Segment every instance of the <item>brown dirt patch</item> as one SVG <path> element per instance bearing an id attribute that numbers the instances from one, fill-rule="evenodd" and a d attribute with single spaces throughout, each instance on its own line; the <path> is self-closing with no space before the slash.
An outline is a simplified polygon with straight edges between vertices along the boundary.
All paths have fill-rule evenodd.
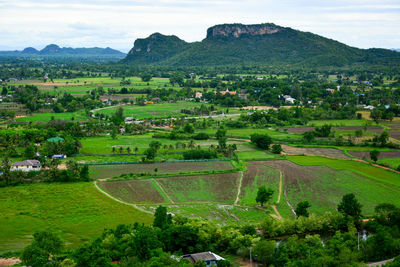
<path id="1" fill-rule="evenodd" d="M 313 127 L 289 127 L 291 128 L 287 128 L 287 131 L 290 133 L 304 134 L 303 133 L 316 129 Z"/>
<path id="2" fill-rule="evenodd" d="M 393 158 L 400 157 L 400 151 L 381 151 L 379 156 L 378 159 L 387 158 Z M 368 151 L 348 151 L 348 153 L 355 157 L 361 158 L 365 158 L 370 159 L 370 152 Z"/>
<path id="3" fill-rule="evenodd" d="M 164 163 L 142 164 L 134 164 L 112 165 L 93 165 L 88 168 L 90 168 L 91 178 L 96 179 L 101 179 L 114 177 L 118 176 L 122 174 L 137 173 L 146 173 L 155 174 L 155 170 L 157 167 L 157 174 L 176 173 L 192 172 L 197 171 L 220 170 L 224 170 L 233 169 L 232 164 L 228 161 L 216 161 L 214 162 L 188 162 Z"/>
<path id="4" fill-rule="evenodd" d="M 163 203 L 167 202 L 163 197 L 156 189 L 152 184 L 151 180 L 129 180 L 125 181 L 105 182 L 100 182 L 99 185 L 107 192 L 113 196 L 125 202 L 132 203 Z"/>
<path id="5" fill-rule="evenodd" d="M 21 260 L 17 258 L 0 258 L 0 267 L 10 266 L 14 266 L 13 265 L 21 263 Z"/>
<path id="6" fill-rule="evenodd" d="M 319 156 L 323 156 L 342 159 L 348 159 L 348 157 L 343 153 L 345 152 L 336 149 L 326 148 L 319 148 L 299 147 L 294 147 L 286 145 L 282 145 L 282 148 L 284 152 L 290 155 L 302 155 Z"/>
<path id="7" fill-rule="evenodd" d="M 314 130 L 316 128 L 314 127 L 289 127 L 291 128 L 287 128 L 288 132 L 293 133 L 302 134 L 308 131 Z M 346 130 L 350 131 L 353 130 L 353 131 L 358 130 L 365 130 L 365 127 L 361 126 L 341 126 L 339 127 L 332 127 L 333 132 L 334 131 L 337 130 Z M 368 132 L 378 133 L 382 133 L 383 129 L 382 127 L 378 126 L 370 126 L 366 128 Z"/>

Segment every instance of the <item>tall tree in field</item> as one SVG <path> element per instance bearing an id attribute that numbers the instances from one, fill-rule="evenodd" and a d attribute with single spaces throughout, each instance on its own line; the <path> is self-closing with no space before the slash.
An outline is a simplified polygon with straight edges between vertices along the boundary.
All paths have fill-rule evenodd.
<path id="1" fill-rule="evenodd" d="M 264 187 L 266 186 L 263 186 L 259 187 L 256 198 L 256 202 L 261 204 L 262 207 L 264 203 L 268 202 L 271 198 L 273 194 L 273 190 L 269 188 Z"/>
<path id="2" fill-rule="evenodd" d="M 56 264 L 56 260 L 53 260 L 52 257 L 61 252 L 63 247 L 63 243 L 60 238 L 51 232 L 42 231 L 44 232 L 38 232 L 34 234 L 34 238 L 31 244 L 24 249 L 22 253 L 21 259 L 24 265 L 35 267 L 44 266 L 59 266 Z M 52 264 L 50 265 L 48 261 L 52 261 Z"/>
<path id="3" fill-rule="evenodd" d="M 361 210 L 362 206 L 355 197 L 356 196 L 352 193 L 343 196 L 341 201 L 338 206 L 338 211 L 341 213 L 346 216 L 350 216 L 356 219 L 359 219 L 361 215 Z"/>
<path id="4" fill-rule="evenodd" d="M 372 161 L 377 162 L 378 158 L 380 154 L 380 152 L 376 150 L 372 150 L 374 151 L 370 151 L 370 156 L 371 160 L 374 160 Z"/>
<path id="5" fill-rule="evenodd" d="M 304 217 L 309 217 L 309 213 L 307 209 L 311 207 L 311 206 L 307 200 L 304 201 L 300 202 L 299 202 L 296 207 L 295 212 L 297 217 L 303 216 Z"/>
<path id="6" fill-rule="evenodd" d="M 172 225 L 172 218 L 170 214 L 167 214 L 167 208 L 159 205 L 155 212 L 154 217 L 153 226 L 156 227 L 163 229 L 167 228 L 171 223 Z"/>

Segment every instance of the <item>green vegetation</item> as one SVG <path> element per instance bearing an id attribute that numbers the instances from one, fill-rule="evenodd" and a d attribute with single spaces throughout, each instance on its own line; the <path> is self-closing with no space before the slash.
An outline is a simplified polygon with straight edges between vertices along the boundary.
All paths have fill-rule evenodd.
<path id="1" fill-rule="evenodd" d="M 0 236 L 0 251 L 19 250 L 30 242 L 32 233 L 42 230 L 48 229 L 59 234 L 67 243 L 67 247 L 75 247 L 79 244 L 86 242 L 90 240 L 101 233 L 104 228 L 114 227 L 121 223 L 125 223 L 142 222 L 148 224 L 151 222 L 151 216 L 136 210 L 126 205 L 118 203 L 99 192 L 91 183 L 76 183 L 62 184 L 54 183 L 52 184 L 37 184 L 0 188 L 0 223 L 1 227 Z"/>

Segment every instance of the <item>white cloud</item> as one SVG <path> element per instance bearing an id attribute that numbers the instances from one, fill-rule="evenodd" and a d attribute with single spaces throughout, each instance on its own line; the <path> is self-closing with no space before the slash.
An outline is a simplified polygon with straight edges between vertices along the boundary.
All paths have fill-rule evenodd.
<path id="1" fill-rule="evenodd" d="M 135 39 L 146 37 L 155 31 L 165 34 L 174 34 L 187 41 L 200 41 L 205 37 L 207 28 L 216 24 L 238 22 L 247 24 L 269 22 L 319 34 L 355 46 L 364 48 L 373 47 L 399 47 L 400 7 L 398 0 L 341 0 L 309 1 L 283 0 L 279 1 L 265 0 L 204 0 L 87 0 L 0 0 L 0 49 L 19 49 L 29 46 L 40 48 L 49 43 L 54 43 L 64 46 L 80 47 L 97 46 L 103 47 L 108 46 L 125 51 L 130 49 Z"/>

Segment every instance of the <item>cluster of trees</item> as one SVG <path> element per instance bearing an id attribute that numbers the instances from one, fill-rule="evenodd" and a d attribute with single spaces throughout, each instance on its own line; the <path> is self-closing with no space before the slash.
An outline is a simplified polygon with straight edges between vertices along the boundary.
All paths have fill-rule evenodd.
<path id="1" fill-rule="evenodd" d="M 269 217 L 259 225 L 239 225 L 219 226 L 215 223 L 196 219 L 188 219 L 177 215 L 172 217 L 165 207 L 159 206 L 156 210 L 152 226 L 138 225 L 120 225 L 114 229 L 106 229 L 101 236 L 75 250 L 65 251 L 62 240 L 52 232 L 40 232 L 35 234 L 32 243 L 23 250 L 21 258 L 24 264 L 32 267 L 59 264 L 63 266 L 113 266 L 111 262 L 118 262 L 120 266 L 141 266 L 145 267 L 156 266 L 194 266 L 187 261 L 180 259 L 179 255 L 207 251 L 237 255 L 247 259 L 251 256 L 257 263 L 268 266 L 357 266 L 364 262 L 379 261 L 397 256 L 400 252 L 400 208 L 390 204 L 376 205 L 374 217 L 362 225 L 360 218 L 360 206 L 353 194 L 345 195 L 338 207 L 340 213 L 327 213 L 322 216 L 300 216 L 296 219 L 279 221 Z M 363 229 L 369 232 L 369 238 L 361 240 L 359 233 Z M 217 266 L 230 266 L 230 262 L 219 262 Z M 395 266 L 400 260 L 398 256 L 390 266 Z M 203 261 L 193 265 L 198 267 L 206 265 Z M 319 234 L 326 236 L 323 240 Z M 278 239 L 283 235 L 285 239 Z"/>

